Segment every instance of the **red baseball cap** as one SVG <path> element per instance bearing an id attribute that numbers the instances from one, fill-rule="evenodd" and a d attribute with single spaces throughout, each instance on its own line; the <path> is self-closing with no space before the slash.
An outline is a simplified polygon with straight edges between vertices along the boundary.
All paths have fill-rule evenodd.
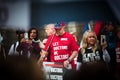
<path id="1" fill-rule="evenodd" d="M 64 22 L 61 23 L 56 23 L 54 28 L 57 30 L 59 30 L 66 25 L 65 24 Z"/>

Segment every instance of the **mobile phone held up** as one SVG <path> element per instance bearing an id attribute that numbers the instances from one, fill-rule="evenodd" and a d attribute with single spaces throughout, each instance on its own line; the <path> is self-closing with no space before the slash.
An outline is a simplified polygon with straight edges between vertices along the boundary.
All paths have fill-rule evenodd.
<path id="1" fill-rule="evenodd" d="M 27 40 L 28 38 L 28 33 L 26 31 L 24 34 L 24 39 Z"/>
<path id="2" fill-rule="evenodd" d="M 101 35 L 101 44 L 105 42 L 106 40 L 106 36 L 105 35 Z"/>

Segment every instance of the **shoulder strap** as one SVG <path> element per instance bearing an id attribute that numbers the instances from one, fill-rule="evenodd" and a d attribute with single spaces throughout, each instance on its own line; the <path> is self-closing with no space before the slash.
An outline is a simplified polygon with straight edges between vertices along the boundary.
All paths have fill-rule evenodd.
<path id="1" fill-rule="evenodd" d="M 12 49 L 14 49 L 14 53 L 15 53 L 16 41 L 14 44 L 14 48 Z"/>
<path id="2" fill-rule="evenodd" d="M 6 53 L 4 47 L 2 48 L 3 50 L 3 54 L 5 60 L 6 58 Z"/>

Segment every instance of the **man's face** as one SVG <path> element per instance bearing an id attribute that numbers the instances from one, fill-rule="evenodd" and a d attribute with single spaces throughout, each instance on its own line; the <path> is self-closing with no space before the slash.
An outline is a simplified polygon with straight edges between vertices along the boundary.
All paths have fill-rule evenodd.
<path id="1" fill-rule="evenodd" d="M 49 36 L 55 33 L 54 24 L 49 24 L 45 27 L 45 31 L 47 35 L 48 36 Z"/>
<path id="2" fill-rule="evenodd" d="M 45 29 L 45 31 L 47 35 L 48 36 L 52 35 L 54 32 L 54 28 L 48 27 Z"/>
<path id="3" fill-rule="evenodd" d="M 56 29 L 56 33 L 59 35 L 62 35 L 64 32 L 64 27 L 60 28 L 62 29 Z"/>

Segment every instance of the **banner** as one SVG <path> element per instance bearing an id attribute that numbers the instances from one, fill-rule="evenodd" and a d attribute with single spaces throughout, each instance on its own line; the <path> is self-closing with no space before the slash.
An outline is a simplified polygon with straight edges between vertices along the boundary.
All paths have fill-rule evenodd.
<path id="1" fill-rule="evenodd" d="M 43 67 L 45 71 L 46 76 L 46 80 L 63 80 L 63 76 L 65 73 L 66 69 L 64 68 L 62 63 L 48 62 L 43 62 Z"/>

